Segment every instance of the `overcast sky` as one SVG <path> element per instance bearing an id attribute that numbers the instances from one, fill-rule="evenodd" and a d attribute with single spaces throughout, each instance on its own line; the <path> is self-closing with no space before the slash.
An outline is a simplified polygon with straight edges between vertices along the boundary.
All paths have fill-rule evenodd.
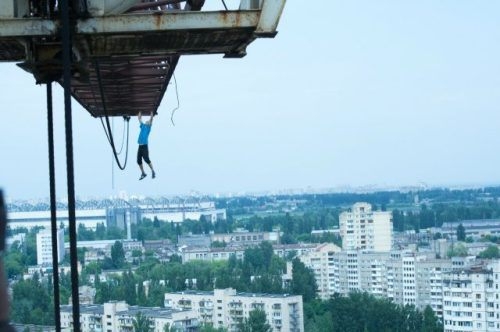
<path id="1" fill-rule="evenodd" d="M 496 1 L 423 0 L 415 1 L 325 1 L 309 2 L 288 0 L 275 39 L 257 39 L 248 49 L 248 55 L 242 59 L 223 59 L 221 55 L 182 57 L 176 70 L 180 107 L 175 114 L 175 127 L 170 123 L 170 113 L 177 103 L 174 85 L 170 86 L 150 134 L 150 155 L 157 172 L 157 178 L 138 181 L 140 173 L 135 162 L 138 119 L 131 119 L 130 152 L 127 169 L 121 172 L 115 167 L 113 185 L 111 152 L 99 120 L 92 117 L 74 101 L 73 106 L 76 194 L 81 197 L 104 197 L 124 192 L 130 195 L 183 195 L 192 192 L 209 193 L 246 192 L 300 188 L 357 187 L 361 186 L 450 185 L 496 184 L 500 183 L 500 3 Z M 44 198 L 49 194 L 45 86 L 36 86 L 32 77 L 12 64 L 0 64 L 2 127 L 0 134 L 1 161 L 0 186 L 13 199 Z M 62 89 L 57 84 L 55 91 L 57 196 L 66 197 L 66 177 Z M 114 122 L 116 140 L 121 141 L 122 120 L 118 117 Z"/>

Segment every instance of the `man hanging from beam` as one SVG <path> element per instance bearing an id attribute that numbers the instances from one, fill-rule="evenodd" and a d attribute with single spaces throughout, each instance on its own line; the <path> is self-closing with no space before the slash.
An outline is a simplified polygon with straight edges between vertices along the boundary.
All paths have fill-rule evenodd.
<path id="1" fill-rule="evenodd" d="M 151 130 L 154 114 L 152 111 L 149 120 L 142 122 L 142 114 L 143 113 L 139 112 L 138 117 L 140 124 L 140 131 L 138 139 L 138 145 L 137 162 L 141 171 L 141 175 L 139 179 L 140 180 L 144 179 L 147 175 L 144 170 L 142 162 L 144 160 L 148 165 L 151 170 L 152 174 L 152 178 L 154 179 L 156 175 L 149 157 L 148 142 L 148 138 Z"/>

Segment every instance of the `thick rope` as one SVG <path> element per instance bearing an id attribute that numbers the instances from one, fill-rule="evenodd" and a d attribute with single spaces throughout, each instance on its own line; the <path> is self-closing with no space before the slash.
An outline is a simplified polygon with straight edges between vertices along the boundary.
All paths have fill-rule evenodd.
<path id="1" fill-rule="evenodd" d="M 104 93 L 104 89 L 101 78 L 99 62 L 96 60 L 94 63 L 100 91 L 102 105 L 105 116 L 106 123 L 105 132 L 112 149 L 113 155 L 118 166 L 122 171 L 126 168 L 128 157 L 128 148 L 129 128 L 127 122 L 127 141 L 125 159 L 123 165 L 121 163 L 118 157 L 118 153 L 117 153 L 112 132 L 107 109 L 106 104 Z M 123 117 L 128 122 L 130 119 L 130 117 Z M 102 117 L 101 120 L 102 123 Z"/>
<path id="2" fill-rule="evenodd" d="M 66 156 L 68 200 L 69 243 L 70 241 L 70 260 L 72 287 L 71 286 L 72 302 L 72 308 L 73 332 L 81 332 L 80 321 L 80 317 L 78 283 L 78 266 L 75 204 L 74 171 L 73 148 L 72 120 L 71 97 L 71 39 L 69 9 L 69 0 L 60 0 L 60 7 L 62 27 L 61 33 L 62 41 L 63 77 L 64 99 L 65 111 Z"/>
<path id="3" fill-rule="evenodd" d="M 55 184 L 54 140 L 53 127 L 52 87 L 52 83 L 47 83 L 47 112 L 48 134 L 49 173 L 50 187 L 50 200 L 51 222 L 52 248 L 53 279 L 54 305 L 55 322 L 56 332 L 61 332 L 60 305 L 59 268 L 58 255 L 56 205 Z"/>

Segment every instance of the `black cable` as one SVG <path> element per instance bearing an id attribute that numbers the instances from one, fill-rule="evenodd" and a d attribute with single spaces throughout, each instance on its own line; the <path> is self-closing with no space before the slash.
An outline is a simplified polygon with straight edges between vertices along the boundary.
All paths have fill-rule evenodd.
<path id="1" fill-rule="evenodd" d="M 69 243 L 70 241 L 70 262 L 72 286 L 71 287 L 73 332 L 81 332 L 80 323 L 79 294 L 78 289 L 78 266 L 75 203 L 74 173 L 72 120 L 71 97 L 71 36 L 69 10 L 69 0 L 60 0 L 60 6 L 62 27 L 61 31 L 63 68 L 63 82 L 64 94 L 65 116 L 66 152 L 67 179 L 68 201 Z"/>
<path id="2" fill-rule="evenodd" d="M 175 74 L 173 74 L 174 81 L 175 85 L 176 96 L 177 100 L 177 105 L 171 112 L 171 121 L 174 126 L 175 126 L 173 119 L 175 112 L 179 107 L 180 106 L 179 97 L 177 85 Z"/>
<path id="3" fill-rule="evenodd" d="M 128 124 L 127 117 L 124 117 L 124 120 L 122 133 L 122 137 L 120 149 L 119 148 L 118 155 L 120 155 L 122 153 L 125 140 L 125 128 L 127 123 L 127 133 L 128 131 Z"/>
<path id="4" fill-rule="evenodd" d="M 123 166 L 121 164 L 117 154 L 112 133 L 111 126 L 109 121 L 109 117 L 106 105 L 104 94 L 104 90 L 101 78 L 100 71 L 99 63 L 97 60 L 93 63 L 96 69 L 96 73 L 98 81 L 99 89 L 100 89 L 101 101 L 105 116 L 106 122 L 107 132 L 105 128 L 106 135 L 111 146 L 115 160 L 118 166 L 122 170 L 124 170 L 127 164 L 128 156 L 128 125 L 127 128 L 127 145 L 125 159 Z M 129 121 L 129 118 L 124 120 Z M 102 117 L 101 120 L 102 123 Z"/>
<path id="5" fill-rule="evenodd" d="M 226 4 L 224 0 L 221 0 L 224 6 L 226 11 L 228 10 L 228 6 L 227 8 Z"/>
<path id="6" fill-rule="evenodd" d="M 120 147 L 120 151 L 117 152 L 117 155 L 120 155 L 122 152 L 125 140 L 125 132 L 127 132 L 127 140 L 126 138 L 127 144 L 127 150 L 128 148 L 128 144 L 129 138 L 128 140 L 129 127 L 129 123 L 130 117 L 128 116 L 124 116 L 124 125 L 122 133 L 122 142 Z M 100 117 L 101 124 L 102 126 L 108 141 L 111 145 L 110 133 L 109 135 L 104 124 L 102 117 Z M 125 122 L 127 122 L 126 128 L 125 126 Z"/>
<path id="7" fill-rule="evenodd" d="M 54 145 L 53 122 L 52 91 L 52 83 L 47 83 L 47 112 L 48 134 L 49 173 L 50 191 L 51 230 L 52 244 L 53 283 L 54 303 L 55 324 L 56 332 L 61 331 L 60 308 L 59 268 L 58 255 L 57 221 L 56 214 L 55 178 Z"/>

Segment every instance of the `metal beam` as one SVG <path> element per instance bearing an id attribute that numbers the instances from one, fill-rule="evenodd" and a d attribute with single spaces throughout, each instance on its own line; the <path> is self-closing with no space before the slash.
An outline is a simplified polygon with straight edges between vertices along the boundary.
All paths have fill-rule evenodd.
<path id="1" fill-rule="evenodd" d="M 262 37 L 273 37 L 277 34 L 276 30 L 285 4 L 286 0 L 263 0 L 262 8 L 259 22 L 255 32 L 257 36 Z"/>
<path id="2" fill-rule="evenodd" d="M 156 12 L 153 14 L 133 14 L 112 16 L 91 18 L 84 20 L 79 20 L 76 27 L 76 34 L 115 34 L 141 32 L 154 32 L 180 30 L 218 29 L 249 28 L 255 28 L 259 21 L 260 11 L 256 10 L 250 11 L 232 11 L 210 12 Z"/>
<path id="3" fill-rule="evenodd" d="M 58 25 L 57 21 L 29 18 L 31 19 L 0 19 L 0 37 L 27 37 L 48 36 L 55 35 L 58 29 Z"/>

